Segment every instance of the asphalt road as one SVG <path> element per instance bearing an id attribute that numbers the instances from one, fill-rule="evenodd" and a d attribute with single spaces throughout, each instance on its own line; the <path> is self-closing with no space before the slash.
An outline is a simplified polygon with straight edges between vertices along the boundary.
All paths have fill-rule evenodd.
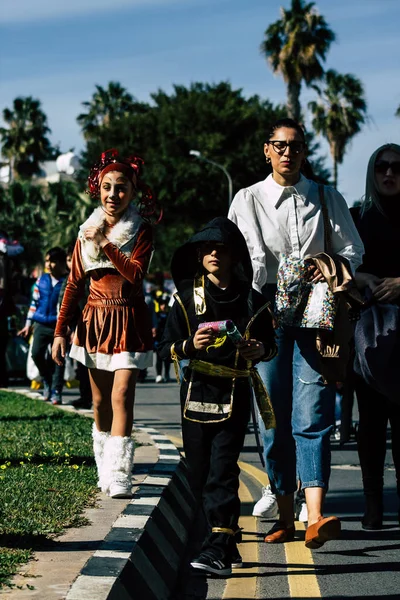
<path id="1" fill-rule="evenodd" d="M 400 599 L 400 532 L 397 513 L 398 509 L 395 475 L 391 458 L 389 441 L 385 476 L 385 517 L 384 530 L 377 532 L 368 532 L 361 529 L 360 520 L 363 510 L 361 475 L 354 441 L 340 449 L 337 441 L 332 440 L 332 467 L 331 486 L 327 497 L 325 514 L 335 514 L 342 520 L 342 539 L 327 544 L 319 550 L 311 552 L 304 547 L 304 524 L 297 524 L 296 541 L 282 545 L 267 545 L 262 540 L 273 523 L 251 517 L 253 504 L 260 496 L 265 475 L 256 452 L 254 437 L 250 426 L 241 457 L 242 471 L 240 493 L 242 508 L 241 526 L 243 530 L 243 542 L 239 548 L 244 560 L 244 569 L 236 570 L 229 579 L 209 578 L 194 574 L 188 567 L 189 560 L 196 554 L 198 532 L 194 531 L 191 537 L 187 555 L 182 565 L 180 578 L 172 600 L 211 600 L 249 598 L 284 600 L 291 598 L 357 599 L 370 598 Z M 148 382 L 138 385 L 135 407 L 135 422 L 155 427 L 179 445 L 181 432 L 178 387 L 176 383 L 156 384 L 151 370 Z M 67 390 L 65 396 L 76 397 L 76 390 Z"/>
<path id="2" fill-rule="evenodd" d="M 362 530 L 359 521 L 363 511 L 363 500 L 360 469 L 354 441 L 340 449 L 338 442 L 332 440 L 332 467 L 331 485 L 326 502 L 326 514 L 334 514 L 342 519 L 342 539 L 328 543 L 321 550 L 310 552 L 304 548 L 304 526 L 300 523 L 295 542 L 282 545 L 266 545 L 262 539 L 273 523 L 250 517 L 254 501 L 258 499 L 261 491 L 263 471 L 256 451 L 253 434 L 248 434 L 241 458 L 243 464 L 256 467 L 255 476 L 242 472 L 241 494 L 244 534 L 244 542 L 239 546 L 247 568 L 236 570 L 229 580 L 193 575 L 187 567 L 190 552 L 182 569 L 182 575 L 173 600 L 260 598 L 288 599 L 321 597 L 327 599 L 354 598 L 383 598 L 400 600 L 400 532 L 397 516 L 398 504 L 393 466 L 389 450 L 385 475 L 385 528 L 378 532 L 369 532 Z M 153 379 L 138 386 L 135 414 L 135 420 L 154 427 L 174 438 L 180 437 L 180 419 L 177 383 L 155 384 Z M 192 537 L 191 553 L 195 551 L 196 543 Z"/>

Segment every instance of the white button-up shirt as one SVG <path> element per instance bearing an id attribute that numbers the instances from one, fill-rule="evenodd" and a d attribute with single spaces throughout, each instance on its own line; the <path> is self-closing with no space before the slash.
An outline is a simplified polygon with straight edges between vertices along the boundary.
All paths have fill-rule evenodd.
<path id="1" fill-rule="evenodd" d="M 292 186 L 286 187 L 279 185 L 270 174 L 266 179 L 251 186 L 240 190 L 235 196 L 231 205 L 228 216 L 239 228 L 246 239 L 253 265 L 253 286 L 260 292 L 266 283 L 275 284 L 279 264 L 282 254 L 292 254 L 299 258 L 305 258 L 324 251 L 324 224 L 319 195 L 318 184 L 301 176 L 299 182 Z M 361 263 L 364 252 L 363 244 L 355 227 L 347 205 L 341 194 L 331 187 L 324 186 L 324 195 L 332 230 L 332 252 L 347 258 L 354 272 Z"/>

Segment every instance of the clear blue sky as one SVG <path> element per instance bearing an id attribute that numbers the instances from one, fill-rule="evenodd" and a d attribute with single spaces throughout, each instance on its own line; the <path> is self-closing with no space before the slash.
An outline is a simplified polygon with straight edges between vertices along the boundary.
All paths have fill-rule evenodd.
<path id="1" fill-rule="evenodd" d="M 0 66 L 0 110 L 7 106 L 19 95 L 30 95 L 41 100 L 52 130 L 51 141 L 59 144 L 64 152 L 73 146 L 77 152 L 84 146 L 75 118 L 82 110 L 81 101 L 90 100 L 95 84 L 106 86 L 110 80 L 118 81 L 139 100 L 147 101 L 151 92 L 160 89 L 170 93 L 173 83 L 187 85 L 194 81 L 209 82 L 229 81 L 234 88 L 242 88 L 245 96 L 257 94 L 278 104 L 285 101 L 285 87 L 282 79 L 273 75 L 259 49 L 265 29 L 278 18 L 280 5 L 289 6 L 289 0 L 15 0 L 3 3 L 0 18 L 1 37 Z M 316 5 L 338 37 L 328 53 L 326 67 L 357 75 L 364 82 L 371 121 L 355 138 L 339 171 L 339 188 L 350 205 L 364 193 L 366 167 L 369 156 L 378 146 L 389 141 L 400 143 L 400 119 L 393 116 L 400 103 L 400 52 L 399 48 L 400 0 L 317 0 Z M 313 92 L 303 87 L 301 98 L 303 108 L 313 96 Z M 322 150 L 329 154 L 325 143 Z"/>

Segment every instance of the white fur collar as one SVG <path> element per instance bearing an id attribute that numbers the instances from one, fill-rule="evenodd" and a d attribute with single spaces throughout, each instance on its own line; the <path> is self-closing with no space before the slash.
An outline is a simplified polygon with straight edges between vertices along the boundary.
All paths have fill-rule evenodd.
<path id="1" fill-rule="evenodd" d="M 90 226 L 95 226 L 99 228 L 104 228 L 106 214 L 100 205 L 80 227 L 78 237 L 80 239 L 82 255 L 85 271 L 101 268 L 114 267 L 100 247 L 93 241 L 86 240 L 83 234 L 86 229 Z M 122 250 L 125 254 L 129 255 L 132 251 L 134 238 L 143 222 L 143 220 L 134 204 L 130 204 L 121 218 L 107 234 L 109 241 Z"/>

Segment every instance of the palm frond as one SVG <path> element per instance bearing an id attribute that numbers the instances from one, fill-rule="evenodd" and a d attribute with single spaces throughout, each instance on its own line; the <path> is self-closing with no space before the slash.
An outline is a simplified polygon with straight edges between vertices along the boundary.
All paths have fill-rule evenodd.
<path id="1" fill-rule="evenodd" d="M 327 52 L 331 44 L 335 39 L 335 34 L 328 26 L 323 16 L 319 14 L 314 2 L 307 3 L 303 0 L 293 0 L 289 9 L 281 8 L 281 18 L 266 29 L 263 42 L 260 47 L 261 51 L 266 57 L 274 73 L 281 74 L 288 87 L 288 94 L 293 94 L 293 84 L 300 86 L 302 81 L 309 85 L 323 77 L 324 70 L 322 64 L 325 60 Z M 298 98 L 293 100 L 298 103 Z"/>
<path id="2" fill-rule="evenodd" d="M 348 146 L 353 137 L 360 131 L 362 126 L 367 120 L 367 104 L 365 98 L 363 85 L 360 80 L 351 74 L 341 74 L 332 69 L 325 73 L 324 86 L 316 89 L 318 96 L 318 101 L 309 102 L 308 107 L 312 115 L 312 125 L 316 132 L 323 135 L 327 140 L 330 146 L 331 153 L 335 163 L 341 164 Z"/>

